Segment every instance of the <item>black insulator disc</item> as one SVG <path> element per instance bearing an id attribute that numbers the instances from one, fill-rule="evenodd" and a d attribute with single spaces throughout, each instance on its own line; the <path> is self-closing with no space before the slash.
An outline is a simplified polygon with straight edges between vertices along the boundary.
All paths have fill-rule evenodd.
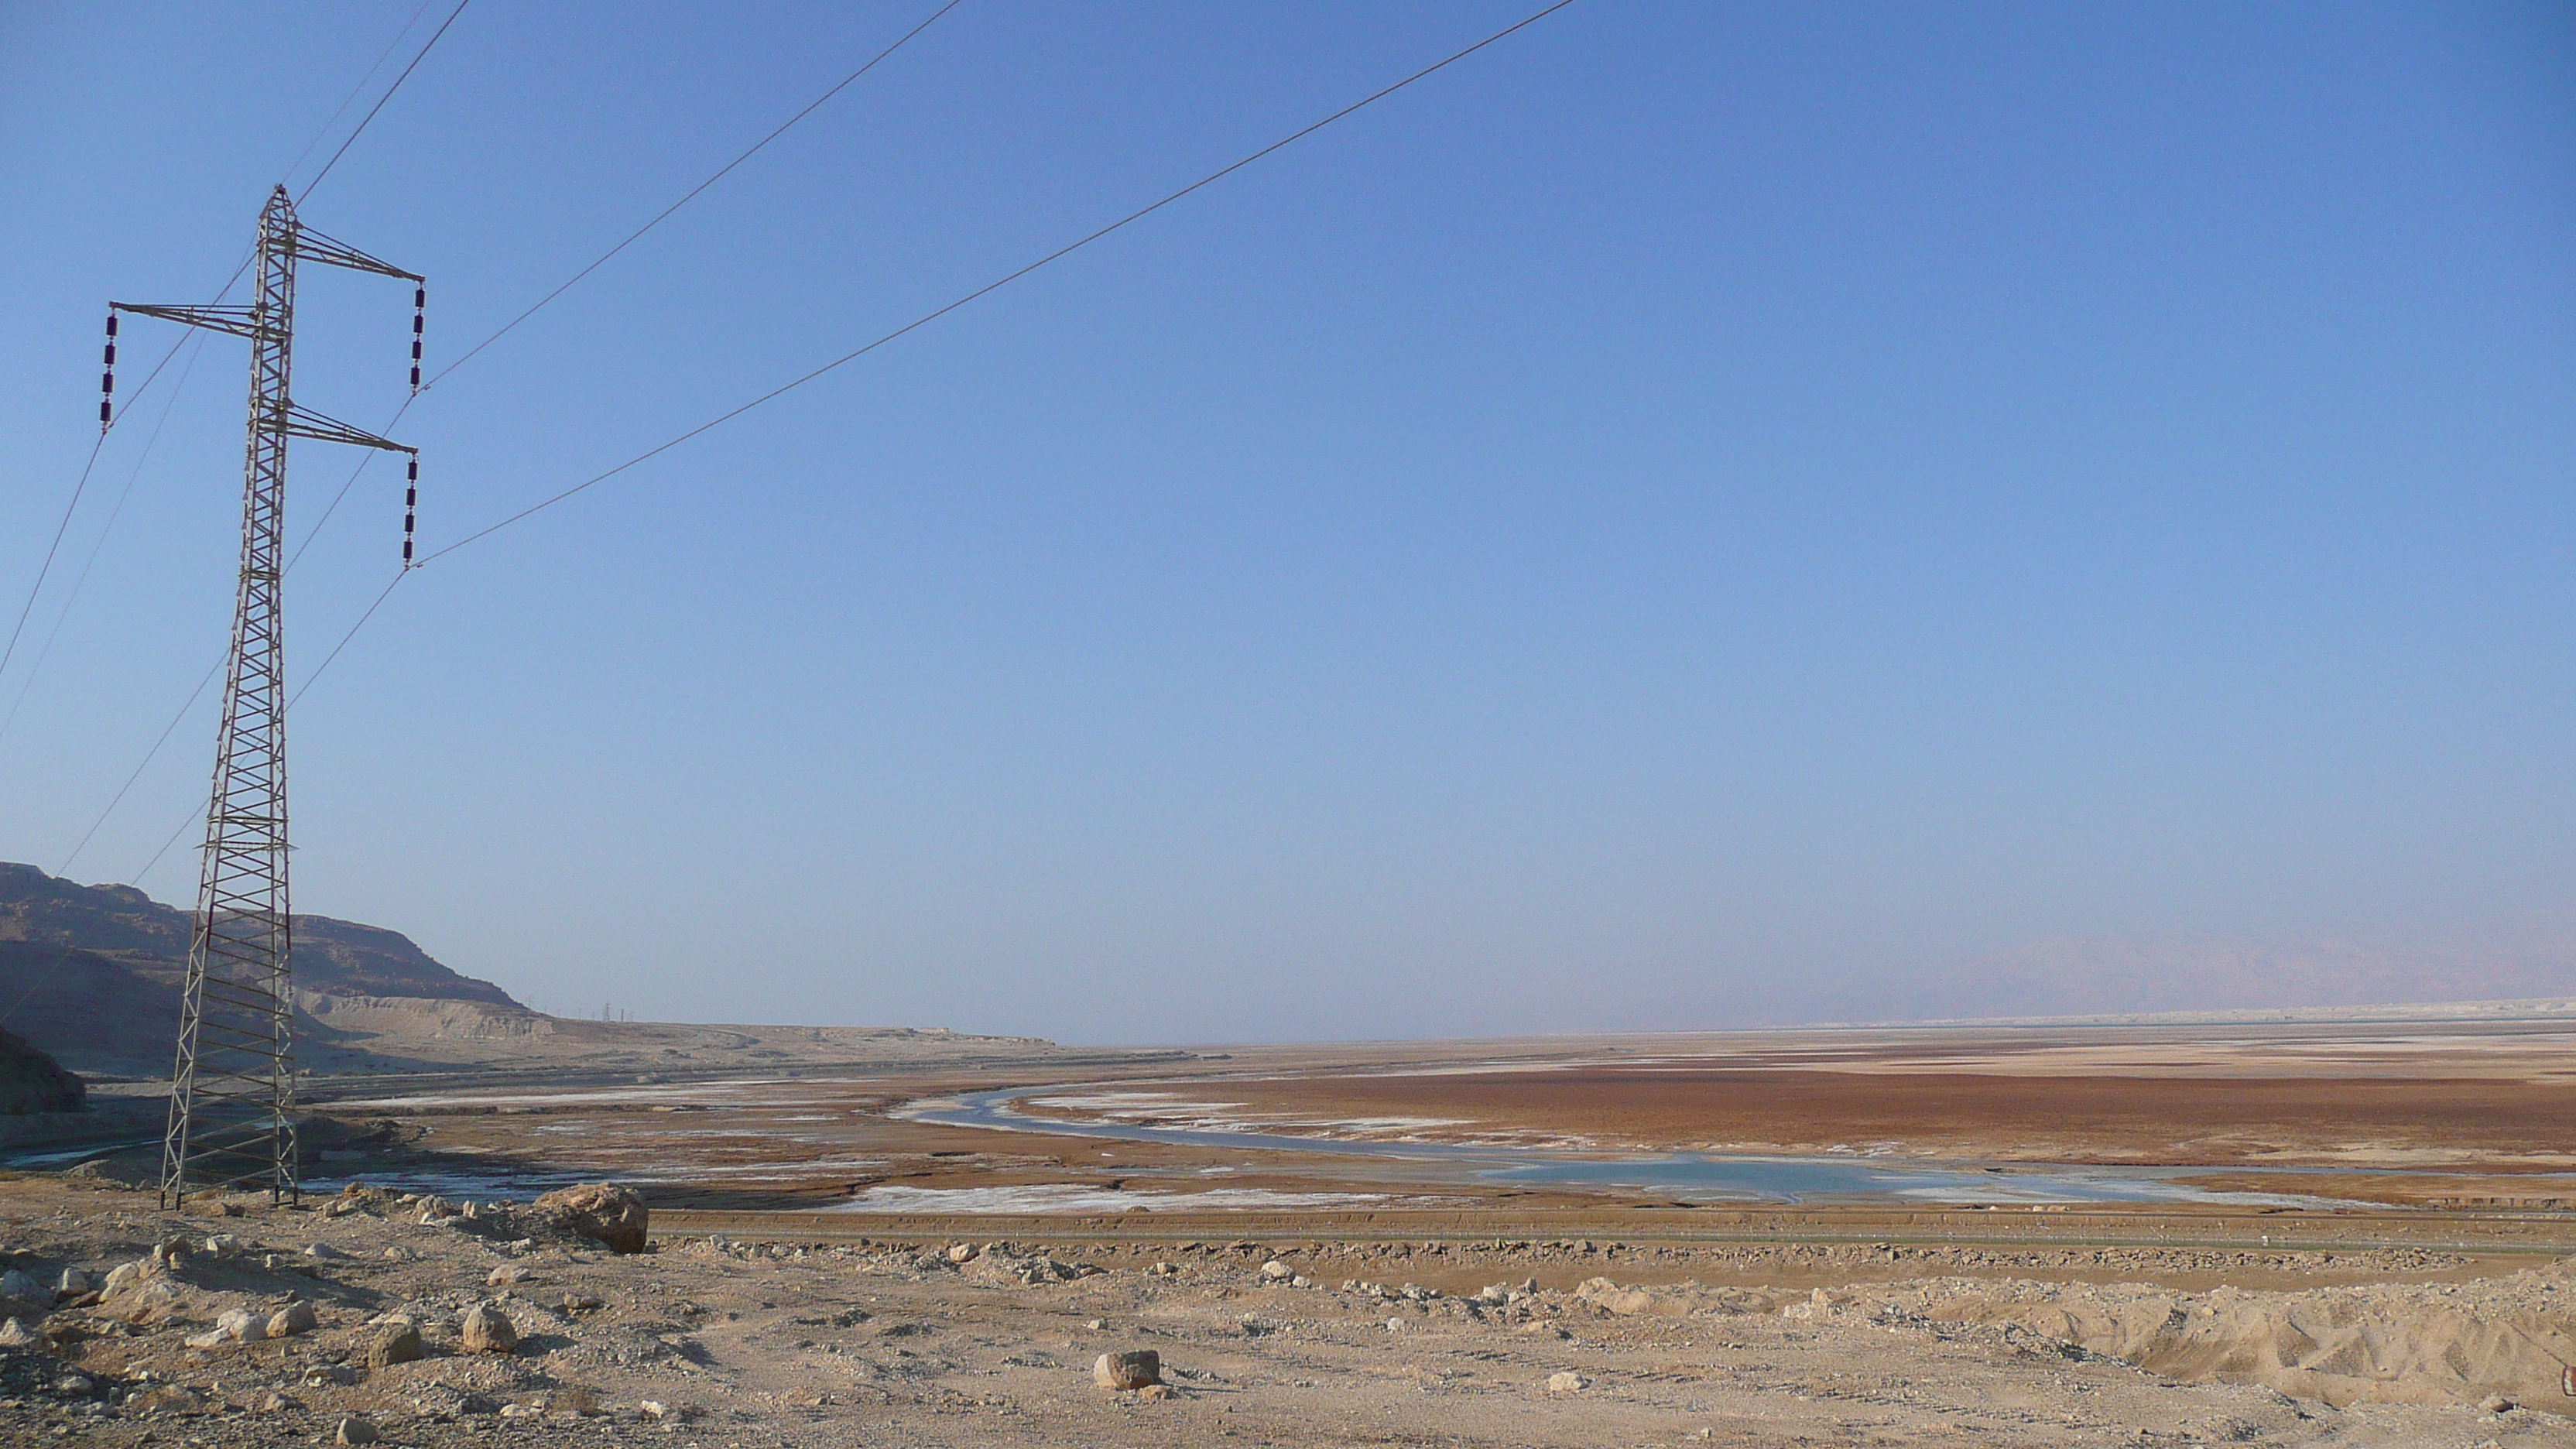
<path id="1" fill-rule="evenodd" d="M 421 369 L 417 366 L 410 368 L 410 385 L 415 388 L 419 387 L 421 379 L 420 375 Z"/>
<path id="2" fill-rule="evenodd" d="M 102 382 L 102 392 L 112 394 L 113 388 L 113 372 L 103 373 Z"/>
<path id="3" fill-rule="evenodd" d="M 117 335 L 119 320 L 116 314 L 111 311 L 106 320 L 106 333 L 111 339 Z"/>
<path id="4" fill-rule="evenodd" d="M 425 287 L 416 288 L 415 299 L 415 309 L 425 308 Z"/>
<path id="5" fill-rule="evenodd" d="M 116 346 L 112 339 L 105 345 L 103 361 L 106 366 L 112 367 L 116 360 Z"/>
<path id="6" fill-rule="evenodd" d="M 103 425 L 109 423 L 111 419 L 109 403 L 103 399 L 100 405 L 100 421 Z"/>

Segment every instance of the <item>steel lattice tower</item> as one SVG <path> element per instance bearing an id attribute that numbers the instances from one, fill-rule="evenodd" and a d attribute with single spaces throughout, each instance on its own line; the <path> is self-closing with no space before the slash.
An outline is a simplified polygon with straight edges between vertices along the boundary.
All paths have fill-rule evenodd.
<path id="1" fill-rule="evenodd" d="M 112 367 L 116 311 L 148 315 L 243 337 L 250 342 L 248 425 L 239 578 L 165 1142 L 160 1195 L 167 1206 L 197 1187 L 265 1187 L 274 1198 L 296 1193 L 295 1095 L 282 597 L 284 500 L 288 438 L 305 437 L 415 454 L 415 450 L 319 416 L 292 403 L 290 389 L 295 276 L 301 260 L 410 280 L 416 286 L 413 383 L 416 389 L 421 278 L 303 228 L 283 186 L 274 190 L 260 217 L 253 300 L 248 306 L 157 306 L 111 303 L 109 360 Z"/>

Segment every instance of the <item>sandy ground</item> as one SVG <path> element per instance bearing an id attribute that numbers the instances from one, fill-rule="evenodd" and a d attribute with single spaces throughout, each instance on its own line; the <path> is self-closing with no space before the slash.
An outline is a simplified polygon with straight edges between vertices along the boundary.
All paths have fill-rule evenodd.
<path id="1" fill-rule="evenodd" d="M 2576 1444 L 2553 1377 L 2569 1280 L 2551 1265 L 2406 1249 L 2344 1257 L 2341 1288 L 2180 1292 L 2145 1281 L 2161 1274 L 2297 1273 L 2296 1255 L 2145 1249 L 1994 1253 L 1957 1247 L 1642 1245 L 1602 1241 L 1390 1243 L 1153 1240 L 960 1244 L 780 1233 L 764 1239 L 658 1233 L 651 1252 L 621 1258 L 564 1236 L 526 1236 L 496 1213 L 422 1224 L 420 1203 L 374 1198 L 344 1216 L 251 1203 L 241 1217 L 158 1212 L 144 1193 L 30 1177 L 0 1185 L 7 1262 L 34 1277 L 109 1268 L 176 1240 L 196 1250 L 97 1304 L 14 1307 L 42 1346 L 0 1349 L 0 1441 L 220 1446 L 326 1442 L 344 1417 L 363 1416 L 392 1444 L 613 1443 L 641 1437 L 733 1445 L 1455 1444 L 1532 1446 L 2249 1443 L 2384 1446 Z M 313 1331 L 267 1342 L 186 1347 L 228 1308 L 275 1310 L 299 1298 L 319 1310 Z M 1160 1354 L 1170 1398 L 1096 1388 L 1093 1357 L 1140 1348 Z M 521 1336 L 511 1354 L 463 1353 L 457 1325 L 478 1304 L 503 1311 Z M 420 1361 L 367 1368 L 365 1346 L 391 1315 L 420 1326 L 429 1351 Z M 2289 1395 L 2260 1380 L 2305 1374 Z"/>

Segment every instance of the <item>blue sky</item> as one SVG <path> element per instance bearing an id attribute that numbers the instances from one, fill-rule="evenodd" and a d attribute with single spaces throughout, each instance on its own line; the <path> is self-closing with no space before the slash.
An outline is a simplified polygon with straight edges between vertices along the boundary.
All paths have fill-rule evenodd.
<path id="1" fill-rule="evenodd" d="M 1583 3 L 822 381 L 412 576 L 294 713 L 298 907 L 387 924 L 541 1005 L 678 1018 L 940 1024 L 1097 1042 L 1740 1025 L 2049 936 L 2412 930 L 2576 904 L 2576 636 L 2576 21 L 2544 6 L 1717 6 Z M 424 449 L 422 537 L 432 549 L 658 442 L 1515 20 L 1530 7 L 964 3 L 904 51 L 418 403 L 395 431 Z M 89 448 L 102 302 L 206 300 L 241 256 L 262 198 L 415 10 L 396 4 L 0 8 L 0 603 L 15 614 Z M 304 207 L 314 227 L 430 275 L 433 369 L 532 301 L 933 8 L 474 4 Z M 93 544 L 106 540 L 41 669 L 1 674 L 0 856 L 58 869 L 222 647 L 237 526 L 242 355 L 218 338 L 110 438 L 30 627 L 41 644 Z M 409 301 L 392 283 L 315 272 L 299 298 L 297 400 L 372 428 L 399 406 Z M 398 547 L 398 477 L 371 467 L 292 577 L 290 672 L 301 678 L 382 586 Z M 70 869 L 129 880 L 202 795 L 213 721 L 204 700 Z M 299 443 L 290 483 L 300 532 L 359 460 Z M 184 902 L 195 876 L 184 841 L 140 882 Z M 134 327 L 126 385 L 172 334 Z"/>

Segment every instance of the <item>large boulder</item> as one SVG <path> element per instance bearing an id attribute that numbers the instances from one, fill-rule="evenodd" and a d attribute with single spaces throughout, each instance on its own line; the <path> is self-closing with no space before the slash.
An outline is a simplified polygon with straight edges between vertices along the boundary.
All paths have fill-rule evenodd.
<path id="1" fill-rule="evenodd" d="M 649 1212 L 640 1194 L 628 1188 L 603 1183 L 581 1185 L 548 1193 L 537 1199 L 530 1210 L 540 1218 L 590 1238 L 617 1253 L 640 1253 L 648 1242 Z"/>
<path id="2" fill-rule="evenodd" d="M 1095 1383 L 1101 1388 L 1121 1391 L 1136 1390 L 1161 1382 L 1159 1352 L 1152 1350 L 1100 1354 L 1094 1365 Z"/>

